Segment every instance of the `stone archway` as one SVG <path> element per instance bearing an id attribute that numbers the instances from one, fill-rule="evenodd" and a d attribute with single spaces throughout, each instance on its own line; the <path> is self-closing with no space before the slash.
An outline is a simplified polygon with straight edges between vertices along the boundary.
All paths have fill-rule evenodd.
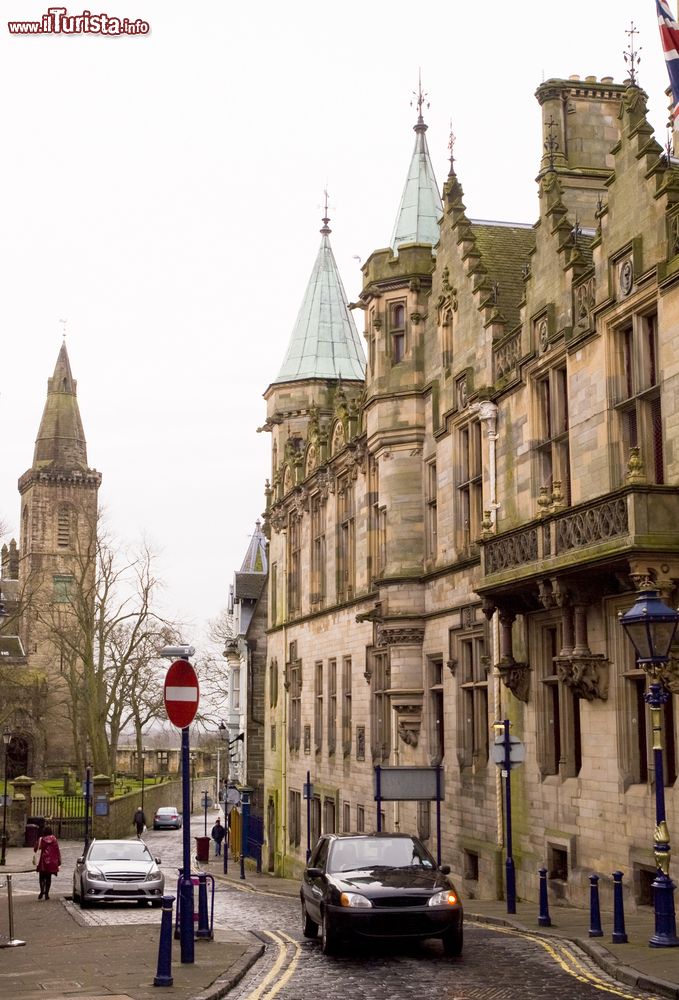
<path id="1" fill-rule="evenodd" d="M 24 734 L 13 734 L 7 749 L 7 776 L 9 781 L 16 777 L 29 774 L 30 741 L 29 737 Z"/>

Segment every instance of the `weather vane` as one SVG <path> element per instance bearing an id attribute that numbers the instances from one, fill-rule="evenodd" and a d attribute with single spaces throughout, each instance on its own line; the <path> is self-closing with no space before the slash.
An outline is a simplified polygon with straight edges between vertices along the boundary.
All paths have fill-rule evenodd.
<path id="1" fill-rule="evenodd" d="M 454 163 L 454 147 L 456 139 L 453 131 L 452 124 L 452 119 L 451 117 L 450 124 L 448 146 L 449 153 L 450 171 L 451 175 L 454 171 L 453 167 Z"/>
<path id="2" fill-rule="evenodd" d="M 67 319 L 59 319 L 59 322 L 62 326 L 62 335 L 65 342 L 66 336 L 66 331 Z"/>
<path id="3" fill-rule="evenodd" d="M 625 32 L 629 37 L 628 50 L 623 53 L 624 59 L 628 66 L 630 83 L 634 86 L 638 85 L 636 73 L 636 68 L 640 62 L 641 45 L 637 50 L 635 47 L 634 36 L 639 33 L 632 20 L 630 25 L 630 29 Z"/>
<path id="4" fill-rule="evenodd" d="M 328 196 L 327 186 L 324 190 L 324 204 L 323 208 L 324 212 L 322 219 L 324 225 L 320 232 L 324 235 L 330 234 L 331 230 L 328 225 L 329 221 L 329 215 L 328 213 L 329 209 Z"/>
<path id="5" fill-rule="evenodd" d="M 421 80 L 421 70 L 418 70 L 418 92 L 413 92 L 413 95 L 416 99 L 415 103 L 418 110 L 418 120 L 421 121 L 423 117 L 422 112 L 424 105 L 428 109 L 430 105 L 427 100 L 428 94 L 422 91 Z M 413 105 L 413 101 L 411 101 L 411 108 Z"/>

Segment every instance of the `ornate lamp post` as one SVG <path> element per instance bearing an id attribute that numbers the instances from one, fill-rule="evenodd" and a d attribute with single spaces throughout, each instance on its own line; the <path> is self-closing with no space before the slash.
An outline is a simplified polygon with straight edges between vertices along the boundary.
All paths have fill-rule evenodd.
<path id="1" fill-rule="evenodd" d="M 3 805 L 2 837 L 0 844 L 0 865 L 5 865 L 6 861 L 6 852 L 7 840 L 6 831 L 7 809 L 7 792 L 8 770 L 8 748 L 12 738 L 12 734 L 10 728 L 5 728 L 2 734 L 2 738 L 4 746 L 4 782 Z"/>
<path id="2" fill-rule="evenodd" d="M 676 931 L 676 920 L 673 894 L 675 886 L 669 875 L 671 851 L 665 809 L 662 733 L 662 709 L 670 695 L 661 678 L 661 668 L 668 661 L 671 647 L 679 622 L 679 612 L 668 607 L 660 598 L 657 590 L 649 586 L 641 590 L 634 606 L 618 619 L 635 648 L 638 665 L 646 671 L 650 680 L 649 692 L 644 696 L 650 710 L 654 760 L 655 784 L 656 824 L 654 834 L 654 851 L 657 868 L 654 884 L 655 933 L 648 942 L 651 947 L 679 947 Z"/>

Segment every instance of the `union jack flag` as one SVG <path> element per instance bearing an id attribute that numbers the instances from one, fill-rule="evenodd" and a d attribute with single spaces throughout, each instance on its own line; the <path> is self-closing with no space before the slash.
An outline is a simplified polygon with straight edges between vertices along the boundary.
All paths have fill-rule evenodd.
<path id="1" fill-rule="evenodd" d="M 676 119 L 679 114 L 679 25 L 674 18 L 670 9 L 668 0 L 656 0 L 656 4 L 660 34 L 667 67 L 669 75 L 673 103 L 672 118 Z"/>

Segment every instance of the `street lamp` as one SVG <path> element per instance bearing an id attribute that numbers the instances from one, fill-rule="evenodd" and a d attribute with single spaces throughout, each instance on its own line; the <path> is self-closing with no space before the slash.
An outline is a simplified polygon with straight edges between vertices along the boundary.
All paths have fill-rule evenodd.
<path id="1" fill-rule="evenodd" d="M 141 759 L 141 807 L 143 813 L 144 807 L 144 800 L 145 778 L 145 760 L 146 754 L 143 748 L 140 755 Z"/>
<path id="2" fill-rule="evenodd" d="M 679 943 L 676 933 L 676 920 L 673 894 L 675 886 L 669 875 L 671 851 L 665 808 L 662 733 L 662 709 L 671 694 L 665 687 L 660 674 L 661 667 L 667 662 L 679 621 L 679 612 L 668 607 L 660 598 L 657 590 L 647 587 L 640 591 L 636 604 L 624 614 L 619 614 L 620 623 L 635 648 L 637 663 L 650 677 L 650 690 L 644 697 L 650 709 L 655 778 L 656 824 L 654 834 L 654 851 L 657 869 L 654 884 L 655 933 L 648 942 L 651 947 L 677 947 Z"/>
<path id="3" fill-rule="evenodd" d="M 6 861 L 6 851 L 7 841 L 6 830 L 7 808 L 7 791 L 8 769 L 8 748 L 12 738 L 12 734 L 10 729 L 6 727 L 3 731 L 2 736 L 4 747 L 4 783 L 3 806 L 2 836 L 0 844 L 0 865 L 5 865 Z"/>
<path id="4" fill-rule="evenodd" d="M 195 752 L 191 751 L 190 755 L 191 765 L 190 769 L 191 793 L 191 814 L 194 810 L 194 788 L 195 768 L 195 764 L 196 756 Z"/>

